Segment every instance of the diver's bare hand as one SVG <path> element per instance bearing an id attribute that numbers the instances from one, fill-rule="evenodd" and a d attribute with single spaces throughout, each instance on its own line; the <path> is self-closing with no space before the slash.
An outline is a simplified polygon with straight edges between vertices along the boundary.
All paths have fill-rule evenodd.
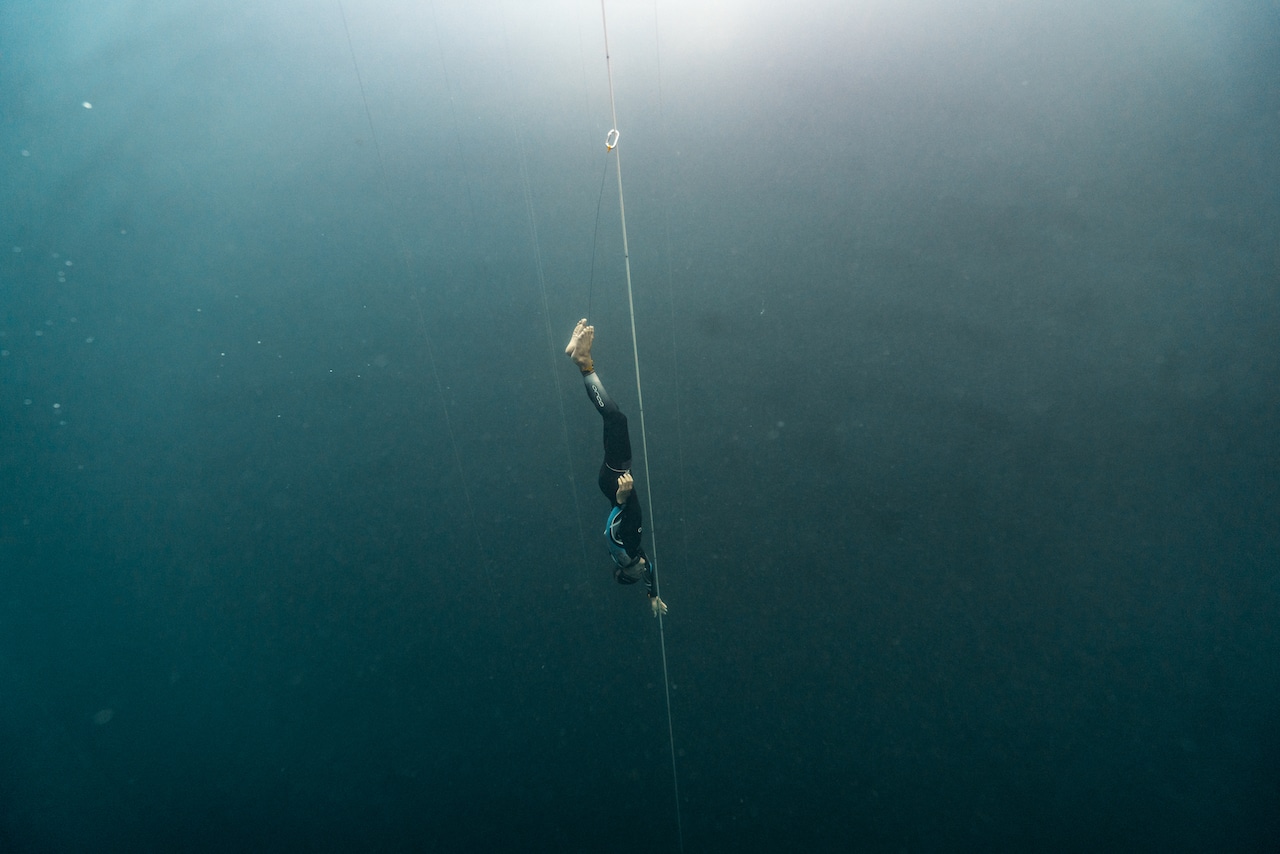
<path id="1" fill-rule="evenodd" d="M 655 596 L 650 598 L 650 602 L 651 608 L 655 617 L 662 615 L 666 615 L 668 611 L 667 606 L 659 597 Z"/>
<path id="2" fill-rule="evenodd" d="M 616 496 L 616 503 L 619 505 L 624 505 L 634 489 L 634 480 L 631 472 L 626 472 L 618 478 L 618 486 Z"/>

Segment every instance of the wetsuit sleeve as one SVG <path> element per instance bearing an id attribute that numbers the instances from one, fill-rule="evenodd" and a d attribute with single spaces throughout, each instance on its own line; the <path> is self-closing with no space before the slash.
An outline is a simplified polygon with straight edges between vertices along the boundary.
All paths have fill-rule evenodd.
<path id="1" fill-rule="evenodd" d="M 646 556 L 645 570 L 643 574 L 648 597 L 652 599 L 656 597 L 657 593 L 654 573 L 652 564 Z"/>

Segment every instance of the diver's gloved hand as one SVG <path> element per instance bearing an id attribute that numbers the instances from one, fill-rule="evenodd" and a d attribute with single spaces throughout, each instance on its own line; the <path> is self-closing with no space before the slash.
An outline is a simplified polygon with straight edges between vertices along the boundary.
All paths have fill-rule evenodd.
<path id="1" fill-rule="evenodd" d="M 666 604 L 659 597 L 655 596 L 650 598 L 650 602 L 651 608 L 655 617 L 662 615 L 666 615 L 668 611 Z"/>

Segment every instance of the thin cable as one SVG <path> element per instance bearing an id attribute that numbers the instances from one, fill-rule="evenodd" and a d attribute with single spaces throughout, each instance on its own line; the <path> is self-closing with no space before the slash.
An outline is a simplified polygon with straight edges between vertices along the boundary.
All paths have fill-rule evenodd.
<path id="1" fill-rule="evenodd" d="M 440 400 L 454 459 L 470 522 L 485 571 L 486 579 L 496 607 L 497 594 L 489 559 L 481 538 L 457 443 L 450 413 L 438 371 L 430 335 L 427 328 L 421 302 L 411 290 L 410 298 L 414 302 L 437 395 Z M 385 165 L 350 33 L 343 3 L 338 0 L 341 18 L 378 163 L 384 198 L 390 199 L 391 195 Z M 404 268 L 406 284 L 412 283 L 413 273 L 403 239 L 393 217 L 391 229 L 393 241 Z"/>
<path id="2" fill-rule="evenodd" d="M 593 233 L 591 264 L 591 270 L 589 278 L 588 307 L 587 317 L 592 317 L 592 302 L 594 287 L 594 272 L 598 234 L 599 222 L 605 182 L 607 175 L 609 160 L 606 153 L 598 197 L 598 200 Z"/>
<path id="3" fill-rule="evenodd" d="M 517 127 L 515 134 L 518 142 L 520 166 L 526 207 L 544 316 L 549 358 L 550 374 L 557 391 L 556 398 L 559 410 L 569 483 L 574 502 L 575 518 L 578 524 L 584 571 L 588 566 L 586 539 L 573 464 L 564 398 L 560 384 L 555 340 L 550 318 L 549 305 L 531 190 L 521 130 Z"/>
<path id="4" fill-rule="evenodd" d="M 532 195 L 531 184 L 528 173 L 526 152 L 519 123 L 515 124 L 515 132 L 524 199 L 534 255 L 536 273 L 544 316 L 551 379 L 556 391 L 556 399 L 559 411 L 569 484 L 574 504 L 574 516 L 578 525 L 584 573 L 590 571 L 585 531 L 574 470 L 563 392 L 559 379 L 560 373 L 557 367 L 555 338 L 550 319 L 549 304 Z M 511 51 L 507 31 L 505 4 L 500 5 L 504 43 L 508 60 L 509 85 L 514 93 L 514 70 L 510 62 Z"/>
<path id="5" fill-rule="evenodd" d="M 625 208 L 619 146 L 616 137 L 613 148 L 618 182 L 619 204 L 628 299 L 636 379 L 638 407 L 640 417 L 643 454 L 651 539 L 654 557 L 651 567 L 654 579 L 655 595 L 660 597 L 657 563 L 658 550 L 656 533 L 657 529 L 653 507 L 653 483 L 650 473 L 637 337 L 628 241 L 625 216 Z M 678 783 L 678 776 L 670 695 L 670 682 L 666 652 L 664 622 L 659 612 L 660 645 L 663 668 L 676 815 L 680 850 L 684 850 L 682 819 Z M 609 49 L 605 0 L 601 0 L 601 9 L 613 131 L 617 130 L 616 106 Z"/>
<path id="6" fill-rule="evenodd" d="M 429 4 L 432 17 L 432 23 L 439 60 L 446 87 L 458 161 L 462 170 L 466 192 L 469 222 L 473 235 L 476 229 L 473 197 L 467 162 L 461 140 L 451 77 L 446 60 L 435 3 L 433 0 Z"/>
<path id="7" fill-rule="evenodd" d="M 688 511 L 685 468 L 683 453 L 683 435 L 679 380 L 682 375 L 679 366 L 679 352 L 677 332 L 673 266 L 671 243 L 670 208 L 668 195 L 664 192 L 660 194 L 662 201 L 668 294 L 672 347 L 672 367 L 676 378 L 674 398 L 677 436 L 677 456 L 679 479 L 682 556 L 681 567 L 688 567 L 688 525 L 686 515 Z M 657 65 L 657 91 L 658 97 L 660 150 L 665 153 L 668 149 L 662 82 L 662 69 L 658 4 L 655 0 L 654 9 L 655 54 Z M 659 187 L 670 187 L 668 158 L 660 157 L 661 169 Z"/>
<path id="8" fill-rule="evenodd" d="M 586 533 L 583 525 L 576 480 L 572 465 L 566 415 L 555 362 L 555 347 L 549 314 L 545 280 L 525 161 L 522 138 L 520 144 L 520 163 L 531 236 L 534 248 L 536 268 L 544 312 L 549 349 L 551 373 L 561 417 L 562 435 L 568 466 L 568 476 L 579 533 L 581 555 L 584 575 L 589 572 L 589 562 Z M 445 57 L 440 24 L 434 0 L 431 1 L 430 8 L 437 50 L 448 96 L 458 160 L 462 170 L 466 191 L 468 219 L 472 233 L 477 232 L 473 195 L 465 153 L 462 145 L 452 80 Z M 508 57 L 511 47 L 506 41 L 505 6 L 503 12 L 503 33 Z M 508 75 L 513 75 L 509 64 Z M 596 616 L 592 611 L 593 622 Z"/>

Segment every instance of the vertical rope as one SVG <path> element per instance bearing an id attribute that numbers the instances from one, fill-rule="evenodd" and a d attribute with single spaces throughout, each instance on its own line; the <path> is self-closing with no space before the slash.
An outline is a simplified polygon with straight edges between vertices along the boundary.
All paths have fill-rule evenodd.
<path id="1" fill-rule="evenodd" d="M 647 502 L 650 524 L 650 535 L 654 556 L 651 568 L 654 578 L 655 595 L 659 596 L 657 527 L 653 510 L 652 481 L 650 471 L 635 314 L 632 279 L 629 258 L 629 248 L 626 224 L 619 137 L 616 137 L 612 150 L 615 156 L 627 291 L 636 380 L 638 407 L 640 419 Z M 659 613 L 660 646 L 662 659 L 675 806 L 680 850 L 684 851 L 682 822 L 670 689 L 663 616 Z M 617 119 L 605 7 L 605 0 L 601 0 L 601 8 L 612 123 L 611 136 L 617 132 Z"/>

